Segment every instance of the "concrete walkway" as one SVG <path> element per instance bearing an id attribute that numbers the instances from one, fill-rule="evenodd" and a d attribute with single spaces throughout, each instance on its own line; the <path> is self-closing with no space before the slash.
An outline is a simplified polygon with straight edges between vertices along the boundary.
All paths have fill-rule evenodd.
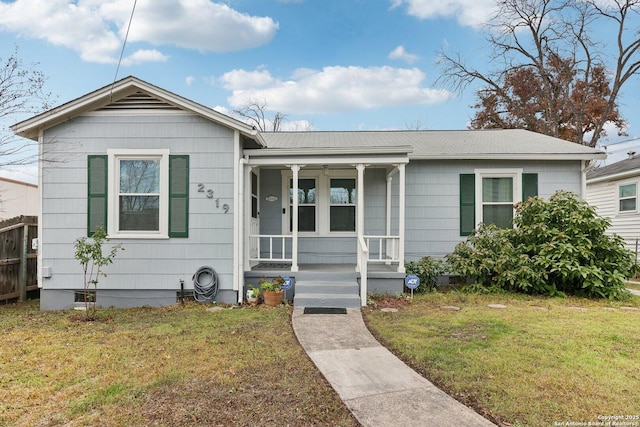
<path id="1" fill-rule="evenodd" d="M 320 371 L 336 391 L 360 423 L 364 426 L 438 426 L 443 427 L 476 426 L 490 427 L 495 425 L 437 388 L 402 362 L 385 348 L 378 343 L 365 326 L 360 309 L 348 309 L 346 314 L 304 314 L 304 308 L 295 308 L 293 314 L 293 328 L 300 343 Z"/>

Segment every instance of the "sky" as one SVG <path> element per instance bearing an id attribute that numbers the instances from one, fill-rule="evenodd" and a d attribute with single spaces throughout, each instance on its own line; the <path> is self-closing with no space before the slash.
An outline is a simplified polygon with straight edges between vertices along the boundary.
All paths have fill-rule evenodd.
<path id="1" fill-rule="evenodd" d="M 282 130 L 328 130 L 465 129 L 473 116 L 474 85 L 457 94 L 436 81 L 442 72 L 437 62 L 440 52 L 458 56 L 481 70 L 487 69 L 489 48 L 483 37 L 482 26 L 492 15 L 495 0 L 91 0 L 0 0 L 0 58 L 8 58 L 18 46 L 20 59 L 27 65 L 32 63 L 47 76 L 45 89 L 54 95 L 54 106 L 69 101 L 130 75 L 227 114 L 251 101 L 267 104 L 269 116 L 278 111 L 286 117 Z M 640 137 L 640 83 L 636 80 L 626 87 L 620 100 L 621 110 L 629 125 L 626 137 L 610 136 L 605 145 Z M 33 168 L 25 175 L 12 177 L 34 183 L 35 172 Z"/>

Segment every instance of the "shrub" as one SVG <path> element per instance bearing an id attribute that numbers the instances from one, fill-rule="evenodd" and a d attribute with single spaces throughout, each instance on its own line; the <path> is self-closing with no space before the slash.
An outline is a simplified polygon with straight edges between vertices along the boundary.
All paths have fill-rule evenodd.
<path id="1" fill-rule="evenodd" d="M 625 294 L 624 280 L 635 273 L 636 268 L 632 254 L 626 250 L 620 237 L 604 234 L 610 224 L 609 220 L 598 216 L 593 208 L 572 193 L 561 191 L 551 197 L 548 201 L 535 197 L 517 205 L 513 229 L 499 229 L 492 225 L 480 225 L 465 242 L 460 243 L 446 259 L 450 271 L 465 277 L 473 278 L 479 284 L 486 287 L 496 287 L 533 294 L 562 295 L 570 294 L 589 297 L 618 298 Z"/>
<path id="2" fill-rule="evenodd" d="M 406 273 L 416 275 L 420 280 L 420 284 L 416 291 L 417 292 L 427 292 L 433 289 L 437 284 L 438 277 L 445 272 L 443 261 L 439 259 L 427 256 L 422 258 L 418 261 L 411 261 L 405 262 L 405 267 Z"/>

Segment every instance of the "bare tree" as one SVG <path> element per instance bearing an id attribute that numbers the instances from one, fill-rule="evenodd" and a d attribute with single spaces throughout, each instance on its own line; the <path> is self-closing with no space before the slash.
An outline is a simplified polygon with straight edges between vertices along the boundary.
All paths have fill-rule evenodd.
<path id="1" fill-rule="evenodd" d="M 629 28 L 640 9 L 640 0 L 498 0 L 498 13 L 485 29 L 486 38 L 493 51 L 487 62 L 496 67 L 486 73 L 466 64 L 459 56 L 442 54 L 440 62 L 443 70 L 440 81 L 461 92 L 472 82 L 478 82 L 482 85 L 478 91 L 479 102 L 474 107 L 477 111 L 471 127 L 521 127 L 594 147 L 602 136 L 606 136 L 605 125 L 613 122 L 620 135 L 624 135 L 625 121 L 619 114 L 617 100 L 625 83 L 640 70 L 640 42 L 638 30 Z M 595 40 L 593 34 L 612 35 L 612 40 Z"/>
<path id="2" fill-rule="evenodd" d="M 271 131 L 276 132 L 280 131 L 283 123 L 286 119 L 286 115 L 280 112 L 275 113 L 272 118 L 267 117 L 268 105 L 266 100 L 262 100 L 252 99 L 244 105 L 233 111 L 242 119 L 262 132 Z"/>
<path id="3" fill-rule="evenodd" d="M 36 69 L 37 64 L 24 65 L 20 59 L 18 48 L 15 47 L 13 54 L 4 60 L 0 57 L 0 167 L 23 165 L 31 164 L 37 161 L 37 151 L 34 146 L 35 142 L 15 136 L 8 127 L 15 122 L 49 109 L 52 96 L 44 91 L 44 86 L 46 78 L 42 72 Z"/>

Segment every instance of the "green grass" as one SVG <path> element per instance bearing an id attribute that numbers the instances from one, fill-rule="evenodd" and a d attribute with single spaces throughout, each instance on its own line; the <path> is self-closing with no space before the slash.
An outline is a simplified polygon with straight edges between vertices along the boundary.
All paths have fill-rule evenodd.
<path id="1" fill-rule="evenodd" d="M 640 311 L 621 310 L 620 306 L 640 306 L 640 298 L 633 298 L 621 303 L 570 298 L 558 299 L 508 295 L 482 295 L 451 292 L 421 295 L 395 313 L 379 311 L 385 302 L 364 311 L 368 326 L 385 345 L 442 389 L 494 421 L 520 426 L 544 426 L 566 421 L 597 422 L 599 415 L 613 414 L 640 415 L 640 357 Z M 457 305 L 461 311 L 444 311 L 441 306 Z M 493 303 L 507 305 L 508 309 L 492 309 L 487 306 Z"/>
<path id="2" fill-rule="evenodd" d="M 331 425 L 356 426 L 357 422 L 314 366 L 297 342 L 290 324 L 290 306 L 225 309 L 219 312 L 207 312 L 205 306 L 193 304 L 155 309 L 100 309 L 98 322 L 84 322 L 76 312 L 39 312 L 36 302 L 27 304 L 0 306 L 0 367 L 0 425 L 25 426 L 41 425 L 106 426 L 152 425 L 167 426 L 210 425 Z"/>

